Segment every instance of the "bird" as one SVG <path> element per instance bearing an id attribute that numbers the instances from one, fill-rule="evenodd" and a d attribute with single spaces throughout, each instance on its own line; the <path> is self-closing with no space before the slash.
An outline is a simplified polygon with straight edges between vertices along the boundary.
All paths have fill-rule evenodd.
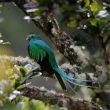
<path id="1" fill-rule="evenodd" d="M 62 89 L 64 90 L 68 90 L 67 89 L 65 82 L 66 82 L 72 87 L 71 85 L 81 86 L 85 86 L 85 85 L 82 85 L 78 83 L 76 83 L 76 81 L 79 82 L 92 82 L 92 80 L 87 80 L 76 78 L 73 77 L 65 73 L 58 67 L 55 57 L 54 53 L 52 49 L 52 48 L 49 47 L 48 44 L 47 44 L 41 39 L 39 34 L 29 34 L 26 39 L 28 42 L 27 41 L 28 47 L 28 53 L 30 57 L 31 58 L 38 63 L 43 71 L 45 71 L 50 74 L 50 75 L 55 74 L 56 77 L 60 84 Z M 86 86 L 87 87 L 92 87 L 90 86 Z"/>

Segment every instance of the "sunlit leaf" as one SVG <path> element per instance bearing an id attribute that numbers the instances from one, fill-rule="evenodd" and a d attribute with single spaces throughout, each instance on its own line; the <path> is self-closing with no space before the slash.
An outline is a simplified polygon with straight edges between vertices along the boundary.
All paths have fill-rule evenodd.
<path id="1" fill-rule="evenodd" d="M 21 90 L 26 87 L 25 86 L 25 85 L 21 85 L 16 88 L 17 90 Z"/>
<path id="2" fill-rule="evenodd" d="M 95 0 L 93 1 L 95 2 L 91 3 L 91 6 L 90 7 L 92 12 L 97 13 L 102 9 L 102 6 Z"/>
<path id="3" fill-rule="evenodd" d="M 85 4 L 84 7 L 88 7 L 90 4 L 90 0 L 84 0 Z"/>
<path id="4" fill-rule="evenodd" d="M 22 105 L 21 110 L 30 110 L 29 103 L 29 98 L 25 97 L 24 97 L 22 101 Z"/>
<path id="5" fill-rule="evenodd" d="M 45 105 L 42 101 L 38 100 L 34 100 L 34 98 L 31 102 L 34 109 L 37 110 L 45 110 Z"/>

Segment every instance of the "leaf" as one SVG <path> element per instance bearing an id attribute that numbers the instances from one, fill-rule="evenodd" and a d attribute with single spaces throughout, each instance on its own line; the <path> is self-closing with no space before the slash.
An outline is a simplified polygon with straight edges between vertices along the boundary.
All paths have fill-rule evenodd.
<path id="1" fill-rule="evenodd" d="M 30 102 L 32 103 L 32 107 L 36 110 L 45 110 L 45 105 L 42 101 L 38 100 L 34 100 L 34 99 Z"/>
<path id="2" fill-rule="evenodd" d="M 84 0 L 85 4 L 84 7 L 88 7 L 90 4 L 90 0 Z"/>
<path id="3" fill-rule="evenodd" d="M 17 90 L 21 90 L 26 87 L 25 86 L 25 85 L 21 85 L 16 88 Z"/>
<path id="4" fill-rule="evenodd" d="M 74 20 L 70 21 L 67 25 L 67 26 L 73 28 L 71 27 L 76 27 L 77 25 L 77 24 L 76 20 Z"/>
<path id="5" fill-rule="evenodd" d="M 92 12 L 97 13 L 102 9 L 102 7 L 99 3 L 98 4 L 96 0 L 93 1 L 95 2 L 91 3 L 91 6 L 90 7 Z"/>
<path id="6" fill-rule="evenodd" d="M 17 106 L 13 103 L 8 100 L 5 100 L 3 104 L 3 106 L 0 106 L 0 110 L 19 110 L 18 106 Z"/>
<path id="7" fill-rule="evenodd" d="M 34 16 L 41 16 L 42 14 L 42 10 L 38 9 L 40 10 L 36 10 L 34 13 Z"/>
<path id="8" fill-rule="evenodd" d="M 21 74 L 24 78 L 27 74 L 28 72 L 28 70 L 27 69 L 22 66 L 21 65 L 19 69 Z"/>
<path id="9" fill-rule="evenodd" d="M 93 18 L 94 19 L 90 19 L 90 22 L 92 26 L 97 26 L 97 20 Z"/>
<path id="10" fill-rule="evenodd" d="M 22 105 L 21 110 L 30 110 L 29 103 L 29 98 L 25 97 L 24 97 L 22 101 Z"/>

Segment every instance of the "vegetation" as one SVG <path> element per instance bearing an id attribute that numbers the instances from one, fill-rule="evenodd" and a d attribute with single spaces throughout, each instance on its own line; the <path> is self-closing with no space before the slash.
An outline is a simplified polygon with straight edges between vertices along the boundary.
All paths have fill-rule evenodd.
<path id="1" fill-rule="evenodd" d="M 90 88 L 80 87 L 74 86 L 73 89 L 75 89 L 76 93 L 73 92 L 71 93 L 68 91 L 63 94 L 41 87 L 35 87 L 32 85 L 30 85 L 25 81 L 37 74 L 41 71 L 38 65 L 33 61 L 28 58 L 10 56 L 10 52 L 6 49 L 7 53 L 6 57 L 2 51 L 4 47 L 10 44 L 7 40 L 5 43 L 2 39 L 2 32 L 0 35 L 0 95 L 0 110 L 16 110 L 109 110 L 110 108 L 110 74 L 110 21 L 110 4 L 109 0 L 0 0 L 0 10 L 2 6 L 3 8 L 5 3 L 13 3 L 22 10 L 25 14 L 24 19 L 29 21 L 33 21 L 36 26 L 47 36 L 61 53 L 62 53 L 69 63 L 70 64 L 66 63 L 60 66 L 65 72 L 75 77 L 94 80 L 95 82 L 84 84 L 88 86 L 92 86 L 95 88 Z M 47 74 L 43 73 L 42 76 L 50 77 L 48 73 Z"/>

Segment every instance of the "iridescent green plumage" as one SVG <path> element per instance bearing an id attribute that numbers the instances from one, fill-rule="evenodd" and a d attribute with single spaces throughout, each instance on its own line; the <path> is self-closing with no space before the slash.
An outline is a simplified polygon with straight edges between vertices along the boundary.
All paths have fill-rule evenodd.
<path id="1" fill-rule="evenodd" d="M 50 74 L 56 73 L 55 74 L 58 80 L 61 85 L 61 86 L 65 91 L 66 87 L 62 79 L 62 78 L 69 84 L 74 84 L 80 86 L 84 86 L 79 84 L 78 84 L 74 81 L 83 82 L 91 82 L 91 80 L 83 80 L 74 78 L 66 74 L 62 71 L 59 68 L 56 62 L 56 60 L 53 52 L 51 48 L 44 42 L 40 39 L 39 35 L 34 34 L 30 34 L 28 37 L 28 48 L 29 56 L 35 60 L 36 62 L 37 60 L 38 65 L 39 63 L 42 69 L 43 70 L 49 73 Z M 91 86 L 86 86 L 89 87 Z"/>

